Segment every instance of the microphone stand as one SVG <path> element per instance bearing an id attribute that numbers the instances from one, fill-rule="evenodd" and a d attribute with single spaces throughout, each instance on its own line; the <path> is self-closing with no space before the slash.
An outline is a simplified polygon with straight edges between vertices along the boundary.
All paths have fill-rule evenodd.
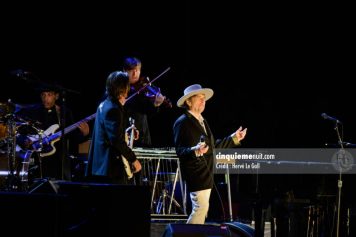
<path id="1" fill-rule="evenodd" d="M 61 106 L 60 120 L 61 136 L 61 145 L 62 149 L 61 158 L 61 179 L 64 180 L 66 176 L 65 171 L 66 166 L 67 150 L 67 143 L 64 136 L 65 136 L 64 130 L 66 126 L 66 91 L 62 89 L 61 94 L 62 101 Z"/>
<path id="2" fill-rule="evenodd" d="M 232 222 L 233 220 L 232 205 L 231 192 L 230 175 L 229 170 L 229 166 L 227 165 L 225 177 L 225 181 L 227 185 L 228 198 L 229 212 L 229 221 Z"/>
<path id="3" fill-rule="evenodd" d="M 62 150 L 61 157 L 61 179 L 65 181 L 66 178 L 70 180 L 71 178 L 71 172 L 66 173 L 66 166 L 68 163 L 67 159 L 68 149 L 67 142 L 65 138 L 66 118 L 67 111 L 66 110 L 66 98 L 67 92 L 78 94 L 81 94 L 77 91 L 73 90 L 57 85 L 54 85 L 59 89 L 62 100 L 60 113 L 60 118 L 61 138 L 61 146 Z"/>
<path id="4" fill-rule="evenodd" d="M 339 168 L 339 177 L 337 187 L 338 185 L 338 192 L 337 209 L 337 220 L 336 233 L 336 237 L 339 237 L 340 221 L 340 214 L 341 200 L 342 182 L 342 171 L 340 166 Z M 339 129 L 338 126 L 338 121 L 336 121 L 335 124 L 335 128 L 338 138 L 340 146 L 343 151 L 344 148 L 344 144 L 340 135 Z M 339 161 L 338 159 L 338 163 L 340 163 Z"/>

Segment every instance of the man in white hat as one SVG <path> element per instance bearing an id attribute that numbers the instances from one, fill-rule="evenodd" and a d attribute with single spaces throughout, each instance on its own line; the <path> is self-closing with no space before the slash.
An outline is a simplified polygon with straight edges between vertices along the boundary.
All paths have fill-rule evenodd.
<path id="1" fill-rule="evenodd" d="M 204 224 L 209 208 L 209 200 L 214 181 L 213 178 L 213 150 L 215 147 L 222 148 L 232 148 L 240 145 L 240 141 L 244 139 L 247 129 L 240 128 L 231 135 L 222 139 L 215 141 L 215 140 L 206 120 L 203 118 L 202 113 L 205 108 L 205 104 L 213 95 L 213 90 L 209 88 L 202 88 L 200 84 L 195 84 L 188 87 L 184 90 L 184 94 L 177 102 L 177 106 L 186 109 L 185 113 L 178 118 L 175 122 L 173 128 L 175 146 L 177 155 L 180 159 L 182 178 L 186 182 L 192 204 L 192 211 L 187 222 L 189 224 Z"/>

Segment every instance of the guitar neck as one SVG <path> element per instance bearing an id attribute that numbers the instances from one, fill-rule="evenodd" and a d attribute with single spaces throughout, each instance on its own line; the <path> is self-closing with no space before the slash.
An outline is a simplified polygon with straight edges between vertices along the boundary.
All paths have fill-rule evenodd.
<path id="1" fill-rule="evenodd" d="M 134 136 L 134 126 L 132 125 L 130 137 L 129 147 L 132 149 L 133 148 Z"/>
<path id="2" fill-rule="evenodd" d="M 132 149 L 133 147 L 134 138 L 135 128 L 135 124 L 134 126 L 135 121 L 134 119 L 130 117 L 129 119 L 130 123 L 131 130 L 130 133 L 130 138 L 128 146 Z"/>
<path id="3" fill-rule="evenodd" d="M 64 134 L 67 134 L 77 128 L 81 123 L 89 121 L 95 118 L 96 114 L 96 113 L 93 114 L 81 120 L 76 123 L 69 126 L 64 129 Z M 62 136 L 62 132 L 61 130 L 56 133 L 52 135 L 52 136 L 56 138 Z"/>

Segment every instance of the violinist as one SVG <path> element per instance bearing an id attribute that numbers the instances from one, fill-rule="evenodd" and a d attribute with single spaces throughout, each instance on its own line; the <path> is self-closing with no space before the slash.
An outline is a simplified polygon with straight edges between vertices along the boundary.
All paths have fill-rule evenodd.
<path id="1" fill-rule="evenodd" d="M 136 128 L 139 133 L 139 138 L 135 142 L 134 146 L 141 147 L 152 147 L 151 136 L 148 121 L 148 117 L 157 113 L 159 109 L 163 104 L 167 104 L 167 98 L 161 94 L 159 90 L 153 91 L 155 89 L 151 87 L 147 87 L 147 83 L 150 83 L 145 78 L 141 77 L 141 71 L 142 63 L 138 58 L 134 57 L 128 57 L 124 59 L 123 66 L 123 70 L 128 73 L 129 77 L 130 88 L 129 97 L 133 94 L 139 92 L 139 93 L 126 102 L 125 106 L 127 110 L 128 115 L 134 119 Z M 142 87 L 146 87 L 144 91 L 140 91 Z"/>

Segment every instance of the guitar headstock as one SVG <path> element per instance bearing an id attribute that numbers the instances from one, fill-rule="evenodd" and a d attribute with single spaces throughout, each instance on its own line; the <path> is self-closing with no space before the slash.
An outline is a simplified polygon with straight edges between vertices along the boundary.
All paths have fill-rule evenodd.
<path id="1" fill-rule="evenodd" d="M 134 125 L 135 121 L 132 117 L 129 117 L 129 122 L 130 126 Z"/>

